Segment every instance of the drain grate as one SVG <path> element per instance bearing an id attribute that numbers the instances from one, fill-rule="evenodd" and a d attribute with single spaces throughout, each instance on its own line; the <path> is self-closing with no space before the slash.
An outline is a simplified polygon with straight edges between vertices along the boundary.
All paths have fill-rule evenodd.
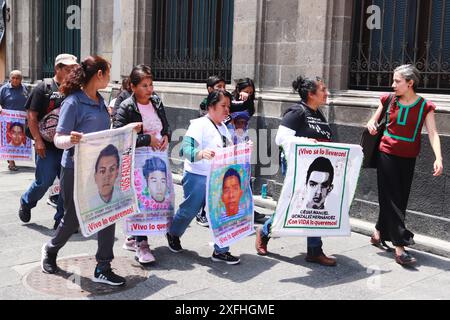
<path id="1" fill-rule="evenodd" d="M 79 298 L 106 295 L 127 291 L 135 287 L 140 283 L 148 280 L 148 272 L 141 267 L 135 264 L 133 260 L 127 257 L 116 257 L 112 263 L 112 267 L 115 273 L 127 279 L 126 286 L 117 287 L 96 283 L 91 280 L 97 263 L 95 257 L 85 256 L 58 260 L 58 266 L 61 270 L 57 274 L 51 275 L 43 273 L 40 267 L 35 268 L 24 277 L 24 282 L 27 287 L 40 293 L 55 296 L 62 298 Z"/>

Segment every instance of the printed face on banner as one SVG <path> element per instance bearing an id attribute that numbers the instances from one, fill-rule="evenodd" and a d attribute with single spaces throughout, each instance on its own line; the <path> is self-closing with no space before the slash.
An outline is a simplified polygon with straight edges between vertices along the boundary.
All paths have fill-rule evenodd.
<path id="1" fill-rule="evenodd" d="M 27 138 L 25 134 L 26 112 L 21 111 L 5 110 L 5 108 L 0 116 L 0 159 L 13 160 L 32 160 L 32 145 L 31 140 Z"/>
<path id="2" fill-rule="evenodd" d="M 161 157 L 153 156 L 147 159 L 146 159 L 142 167 L 142 176 L 136 178 L 141 180 L 143 176 L 146 183 L 146 189 L 143 191 L 146 196 L 146 200 L 158 203 L 162 203 L 170 197 L 167 194 L 169 190 L 167 183 L 168 183 L 168 179 L 167 164 Z M 144 202 L 145 205 L 145 199 Z"/>
<path id="3" fill-rule="evenodd" d="M 334 169 L 329 159 L 321 157 L 319 157 L 311 164 L 308 170 L 306 184 L 306 209 L 317 209 L 322 210 L 324 209 L 325 201 L 328 195 L 333 189 L 333 183 Z"/>
<path id="4" fill-rule="evenodd" d="M 243 194 L 243 191 L 241 187 L 241 178 L 239 174 L 236 170 L 232 169 L 228 169 L 224 176 L 223 182 L 222 193 L 221 199 L 225 207 L 226 215 L 228 218 L 237 214 L 239 210 L 239 205 L 241 198 Z"/>
<path id="5" fill-rule="evenodd" d="M 22 123 L 16 122 L 11 122 L 7 124 L 7 143 L 15 147 L 19 147 L 25 145 L 26 143 L 26 139 L 24 126 Z"/>
<path id="6" fill-rule="evenodd" d="M 74 162 L 75 179 L 74 184 L 74 202 L 81 231 L 86 238 L 109 226 L 138 212 L 133 174 L 134 148 L 136 141 L 136 134 L 130 126 L 114 130 L 108 130 L 87 134 L 75 149 Z"/>
<path id="7" fill-rule="evenodd" d="M 294 193 L 288 211 L 286 222 L 286 226 L 298 228 L 338 228 L 341 222 L 342 210 L 342 196 L 344 191 L 346 166 L 349 152 L 345 149 L 317 146 L 297 146 L 296 168 L 294 179 Z"/>
<path id="8" fill-rule="evenodd" d="M 149 192 L 149 193 L 153 200 L 159 203 L 164 202 L 166 194 L 167 188 L 167 173 L 164 171 L 152 171 L 148 176 L 147 181 L 147 185 Z"/>
<path id="9" fill-rule="evenodd" d="M 216 150 L 216 154 L 211 164 L 211 169 L 207 179 L 207 211 L 210 228 L 215 244 L 222 248 L 228 246 L 253 233 L 253 199 L 250 184 L 251 164 L 250 166 L 251 147 L 246 144 L 239 144 L 232 147 Z"/>
<path id="10" fill-rule="evenodd" d="M 210 184 L 209 199 L 211 215 L 215 226 L 220 226 L 225 227 L 229 222 L 243 217 L 251 206 L 251 203 L 249 194 L 244 192 L 244 190 L 248 189 L 248 175 L 246 165 L 237 164 L 222 168 L 212 173 L 210 177 Z"/>
<path id="11" fill-rule="evenodd" d="M 150 148 L 138 148 L 136 151 L 134 176 L 136 193 L 140 210 L 140 214 L 134 215 L 128 218 L 124 226 L 125 233 L 132 235 L 164 235 L 167 231 L 173 219 L 175 197 L 168 155 L 167 152 L 154 151 Z"/>
<path id="12" fill-rule="evenodd" d="M 109 203 L 112 198 L 116 182 L 119 175 L 120 161 L 119 153 L 116 147 L 112 145 L 108 145 L 105 149 L 102 150 L 97 160 L 95 168 L 95 182 L 97 186 L 100 197 L 105 203 Z"/>

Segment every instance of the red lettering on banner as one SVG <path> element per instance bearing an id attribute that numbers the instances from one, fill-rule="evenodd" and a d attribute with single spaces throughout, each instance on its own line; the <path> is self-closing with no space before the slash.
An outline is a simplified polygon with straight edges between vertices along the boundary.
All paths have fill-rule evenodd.
<path id="1" fill-rule="evenodd" d="M 131 157 L 130 155 L 126 155 L 124 156 L 123 157 L 122 164 L 122 168 L 121 173 L 122 171 L 121 186 L 121 191 L 127 191 L 130 189 L 131 185 Z"/>

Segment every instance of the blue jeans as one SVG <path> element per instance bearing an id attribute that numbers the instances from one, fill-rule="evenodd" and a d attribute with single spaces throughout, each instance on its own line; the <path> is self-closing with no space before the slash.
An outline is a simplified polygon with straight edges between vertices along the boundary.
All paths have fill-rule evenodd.
<path id="1" fill-rule="evenodd" d="M 63 150 L 55 149 L 46 149 L 46 158 L 42 158 L 36 154 L 35 159 L 36 168 L 35 173 L 35 179 L 29 188 L 21 198 L 21 204 L 30 210 L 36 207 L 38 201 L 44 196 L 47 191 L 53 184 L 55 178 L 60 176 L 61 166 L 61 161 Z M 59 220 L 64 216 L 63 201 L 62 196 L 58 196 L 57 211 L 54 217 L 55 220 Z"/>
<path id="2" fill-rule="evenodd" d="M 308 254 L 310 255 L 317 256 L 321 254 L 322 252 L 322 244 L 321 237 L 308 237 L 307 240 L 307 246 Z M 271 218 L 266 221 L 262 229 L 262 235 L 268 238 L 269 238 L 270 228 L 272 224 L 274 217 L 272 214 Z"/>
<path id="3" fill-rule="evenodd" d="M 185 172 L 182 181 L 184 196 L 184 200 L 180 205 L 178 210 L 175 215 L 171 226 L 168 233 L 173 236 L 181 237 L 184 233 L 191 222 L 195 217 L 205 203 L 206 201 L 206 185 L 207 177 L 205 176 L 194 174 L 189 172 Z M 221 248 L 215 244 L 214 247 L 217 254 L 229 252 L 229 247 Z"/>

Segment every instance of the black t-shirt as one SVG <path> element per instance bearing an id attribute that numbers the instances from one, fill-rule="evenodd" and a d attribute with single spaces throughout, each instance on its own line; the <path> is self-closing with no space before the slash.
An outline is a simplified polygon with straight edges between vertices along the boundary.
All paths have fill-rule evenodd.
<path id="1" fill-rule="evenodd" d="M 333 138 L 331 129 L 326 119 L 320 110 L 315 111 L 311 109 L 305 104 L 302 101 L 301 103 L 290 107 L 285 114 L 281 122 L 281 125 L 295 131 L 296 132 L 295 136 L 309 138 L 324 142 L 331 142 Z"/>
<path id="2" fill-rule="evenodd" d="M 58 87 L 55 81 L 53 79 L 51 87 L 49 89 L 44 81 L 38 84 L 32 91 L 29 97 L 25 107 L 28 110 L 33 111 L 38 113 L 38 122 L 47 114 L 56 108 L 60 107 L 64 98 L 58 91 Z M 56 149 L 56 146 L 52 143 L 44 140 L 46 147 L 49 148 Z"/>

